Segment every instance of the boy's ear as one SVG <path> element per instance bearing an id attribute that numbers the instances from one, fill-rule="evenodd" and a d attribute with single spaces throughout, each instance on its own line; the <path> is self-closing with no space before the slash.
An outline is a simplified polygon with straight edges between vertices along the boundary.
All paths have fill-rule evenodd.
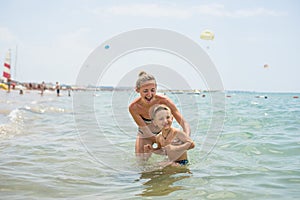
<path id="1" fill-rule="evenodd" d="M 153 125 L 156 126 L 157 126 L 157 124 L 155 120 L 153 119 L 152 118 Z"/>
<path id="2" fill-rule="evenodd" d="M 153 125 L 156 126 L 157 126 L 156 122 L 154 122 L 156 121 L 152 119 Z"/>
<path id="3" fill-rule="evenodd" d="M 139 90 L 136 86 L 135 90 L 138 94 L 139 92 Z"/>

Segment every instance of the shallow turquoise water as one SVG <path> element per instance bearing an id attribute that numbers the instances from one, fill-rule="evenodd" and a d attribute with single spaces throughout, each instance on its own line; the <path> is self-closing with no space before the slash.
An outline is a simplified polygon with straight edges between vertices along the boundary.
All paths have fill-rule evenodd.
<path id="1" fill-rule="evenodd" d="M 216 112 L 212 112 L 212 102 L 210 94 L 200 95 L 166 93 L 176 104 L 192 127 L 192 138 L 196 143 L 196 148 L 188 152 L 190 164 L 187 168 L 168 167 L 164 168 L 158 164 L 165 158 L 153 155 L 147 163 L 138 163 L 134 154 L 134 147 L 136 128 L 128 112 L 128 104 L 137 95 L 131 91 L 101 92 L 75 92 L 70 98 L 65 94 L 57 99 L 54 93 L 47 93 L 42 97 L 35 92 L 26 93 L 22 96 L 13 92 L 8 94 L 0 90 L 0 199 L 55 199 L 59 198 L 78 199 L 240 199 L 296 199 L 300 197 L 300 100 L 292 97 L 300 94 L 291 94 L 231 92 L 224 95 L 225 107 L 219 107 Z M 215 132 L 212 143 L 213 149 L 208 154 L 204 152 L 202 147 L 207 144 L 212 123 L 219 123 L 223 125 L 222 132 Z M 255 98 L 260 96 L 267 96 L 268 98 Z"/>

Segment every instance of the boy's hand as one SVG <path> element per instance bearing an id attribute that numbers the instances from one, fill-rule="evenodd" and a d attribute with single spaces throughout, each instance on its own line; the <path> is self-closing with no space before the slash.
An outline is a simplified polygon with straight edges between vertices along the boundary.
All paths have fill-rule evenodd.
<path id="1" fill-rule="evenodd" d="M 146 145 L 144 145 L 144 152 L 146 153 L 150 153 L 153 149 L 152 145 L 148 144 Z"/>

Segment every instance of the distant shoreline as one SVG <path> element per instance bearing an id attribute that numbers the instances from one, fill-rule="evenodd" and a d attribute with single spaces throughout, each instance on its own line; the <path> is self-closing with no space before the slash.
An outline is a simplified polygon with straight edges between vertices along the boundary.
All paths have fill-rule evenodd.
<path id="1" fill-rule="evenodd" d="M 253 91 L 233 90 L 215 91 L 205 90 L 201 90 L 203 91 L 197 90 L 180 90 L 176 89 L 168 90 L 158 89 L 157 92 L 160 93 L 184 94 L 205 94 L 218 92 L 222 92 L 225 94 L 236 94 L 240 93 L 257 94 L 263 94 L 267 95 L 268 94 L 300 94 L 300 92 L 291 92 L 287 91 L 277 92 L 279 91 L 274 92 L 266 91 L 267 92 L 261 91 Z M 127 92 L 134 91 L 134 88 L 121 88 L 115 87 L 117 88 L 110 87 L 112 88 L 103 87 L 105 88 L 99 87 L 82 87 L 72 86 L 69 88 L 61 88 L 61 91 L 70 91 L 74 92 L 78 91 L 97 92 L 105 91 L 118 92 L 116 91 L 124 92 L 129 91 Z M 42 90 L 38 88 L 30 89 L 26 88 L 22 88 L 23 91 L 29 93 L 27 92 L 34 91 L 39 92 Z M 47 91 L 52 93 L 53 92 L 54 94 L 56 90 L 53 88 L 47 88 L 43 91 L 47 93 Z M 15 91 L 20 91 L 20 89 L 18 88 L 14 88 L 16 89 L 11 88 L 10 92 Z M 0 91 L 6 92 L 8 91 L 1 88 Z"/>
<path id="2" fill-rule="evenodd" d="M 224 91 L 216 90 L 211 90 L 191 89 L 157 89 L 157 92 L 162 93 L 167 93 L 184 94 L 188 93 L 195 94 L 205 93 L 216 92 L 233 93 L 243 93 L 264 94 L 300 94 L 300 90 L 299 92 L 293 91 L 258 91 L 236 90 L 222 90 Z M 68 84 L 61 84 L 61 88 L 60 88 L 63 92 L 64 90 L 69 91 L 67 90 L 75 91 L 134 91 L 135 89 L 134 87 L 124 86 L 119 87 L 109 86 L 91 86 L 93 85 L 85 86 L 80 86 Z M 14 81 L 15 84 L 11 86 L 11 90 L 36 90 L 40 91 L 41 89 L 41 85 L 40 83 L 28 82 L 20 82 Z M 51 91 L 55 91 L 55 84 L 51 83 L 46 83 L 46 88 L 45 90 Z M 5 90 L 4 88 L 0 88 L 0 90 Z M 6 84 L 8 83 L 3 83 Z"/>

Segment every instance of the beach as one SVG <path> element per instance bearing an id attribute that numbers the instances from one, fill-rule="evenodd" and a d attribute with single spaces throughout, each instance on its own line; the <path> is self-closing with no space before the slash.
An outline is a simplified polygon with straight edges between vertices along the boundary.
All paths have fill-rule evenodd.
<path id="1" fill-rule="evenodd" d="M 128 104 L 138 95 L 133 91 L 72 91 L 71 96 L 65 91 L 61 91 L 61 96 L 57 97 L 55 91 L 45 92 L 42 97 L 38 91 L 25 91 L 22 96 L 16 91 L 7 92 L 0 89 L 0 191 L 1 199 L 139 199 L 258 199 L 299 199 L 300 175 L 300 104 L 299 99 L 292 97 L 300 95 L 296 93 L 227 92 L 224 94 L 225 108 L 216 113 L 224 116 L 222 131 L 218 134 L 212 151 L 205 155 L 200 153 L 211 124 L 212 114 L 211 100 L 209 92 L 203 94 L 181 93 L 166 93 L 175 103 L 190 124 L 192 131 L 191 136 L 197 146 L 188 152 L 190 163 L 187 167 L 162 167 L 158 164 L 166 158 L 154 154 L 149 161 L 141 164 L 135 159 L 134 148 L 137 128 L 128 111 Z"/>

